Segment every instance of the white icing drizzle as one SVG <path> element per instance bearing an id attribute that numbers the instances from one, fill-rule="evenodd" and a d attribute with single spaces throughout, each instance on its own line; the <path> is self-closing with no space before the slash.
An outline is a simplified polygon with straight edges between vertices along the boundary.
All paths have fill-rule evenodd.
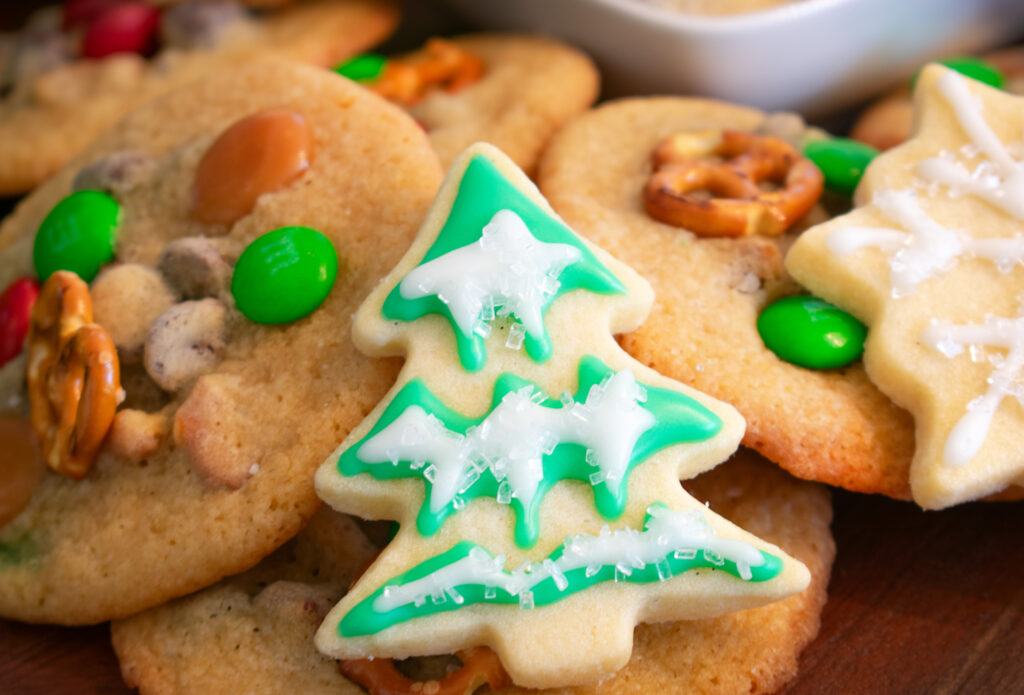
<path id="1" fill-rule="evenodd" d="M 953 467 L 963 466 L 977 454 L 985 440 L 996 410 L 1005 397 L 1012 396 L 1024 407 L 1024 386 L 1021 382 L 1021 371 L 1024 366 L 1024 316 L 1015 319 L 987 316 L 984 324 L 956 325 L 935 321 L 924 330 L 922 338 L 925 343 L 950 358 L 960 355 L 966 346 L 970 346 L 972 359 L 981 359 L 985 346 L 1005 349 L 1007 354 L 991 354 L 986 357 L 994 368 L 988 379 L 989 387 L 986 392 L 969 403 L 965 414 L 952 429 L 944 448 L 943 457 L 946 464 Z"/>
<path id="2" fill-rule="evenodd" d="M 497 212 L 483 229 L 479 240 L 433 259 L 412 270 L 400 283 L 399 292 L 404 299 L 413 299 L 434 295 L 447 305 L 460 332 L 468 338 L 475 333 L 485 338 L 489 333 L 489 321 L 502 316 L 513 316 L 521 323 L 527 335 L 538 338 L 543 335 L 542 313 L 545 301 L 557 292 L 560 285 L 558 278 L 565 268 L 582 259 L 582 253 L 572 245 L 543 242 L 533 236 L 522 219 L 513 211 L 505 209 Z"/>
<path id="3" fill-rule="evenodd" d="M 429 463 L 424 473 L 432 483 L 429 504 L 430 512 L 437 513 L 470 487 L 484 471 L 489 469 L 500 483 L 498 501 L 507 505 L 514 496 L 527 508 L 532 503 L 543 474 L 542 457 L 561 443 L 575 443 L 587 448 L 587 461 L 596 468 L 591 484 L 604 481 L 614 493 L 625 481 L 625 473 L 632 452 L 641 435 L 655 424 L 655 417 L 640 405 L 647 396 L 629 370 L 623 370 L 590 389 L 584 402 L 575 401 L 569 393 L 562 396 L 562 408 L 549 408 L 537 404 L 545 398 L 530 386 L 506 394 L 496 408 L 479 424 L 464 435 L 447 430 L 439 419 L 418 406 L 410 406 L 395 420 L 360 446 L 356 457 L 368 463 L 411 461 L 416 468 Z"/>
<path id="4" fill-rule="evenodd" d="M 603 566 L 615 566 L 617 575 L 629 576 L 635 570 L 654 564 L 662 581 L 672 576 L 665 559 L 674 552 L 679 557 L 696 557 L 696 552 L 704 552 L 707 559 L 719 565 L 729 560 L 735 563 L 743 580 L 752 577 L 750 568 L 764 564 L 764 558 L 758 549 L 742 541 L 718 538 L 701 510 L 675 511 L 664 507 L 654 506 L 648 509 L 651 518 L 644 532 L 629 528 L 610 531 L 606 525 L 598 536 L 579 534 L 566 538 L 562 555 L 556 560 L 546 559 L 539 563 L 527 562 L 510 572 L 503 571 L 506 560 L 504 555 L 492 557 L 477 546 L 465 557 L 416 580 L 397 586 L 387 586 L 373 602 L 373 609 L 382 614 L 408 604 L 422 605 L 429 598 L 437 604 L 449 599 L 460 605 L 465 599 L 456 591 L 456 586 L 476 584 L 492 589 L 500 589 L 520 598 L 520 607 L 533 607 L 532 588 L 542 581 L 552 577 L 558 589 L 564 591 L 569 585 L 564 573 L 585 567 L 589 577 Z"/>
<path id="5" fill-rule="evenodd" d="M 903 229 L 854 226 L 836 228 L 826 237 L 826 244 L 834 254 L 845 255 L 866 247 L 876 247 L 888 256 L 891 273 L 890 280 L 892 297 L 896 298 L 912 294 L 918 284 L 953 267 L 959 258 L 982 258 L 992 261 L 1001 272 L 1009 272 L 1015 264 L 1024 262 L 1024 237 L 985 239 L 974 239 L 961 230 L 949 229 L 935 221 L 924 211 L 914 191 L 883 189 L 874 194 L 872 203 L 884 216 L 897 223 Z"/>
<path id="6" fill-rule="evenodd" d="M 947 71 L 938 79 L 937 87 L 954 111 L 962 128 L 972 143 L 961 149 L 961 155 L 969 159 L 982 154 L 985 158 L 971 170 L 950 152 L 918 162 L 917 172 L 925 179 L 948 187 L 952 195 L 969 194 L 977 196 L 1000 208 L 1017 219 L 1024 219 L 1024 165 L 999 138 L 982 116 L 982 101 L 972 94 L 964 77 L 954 71 Z"/>

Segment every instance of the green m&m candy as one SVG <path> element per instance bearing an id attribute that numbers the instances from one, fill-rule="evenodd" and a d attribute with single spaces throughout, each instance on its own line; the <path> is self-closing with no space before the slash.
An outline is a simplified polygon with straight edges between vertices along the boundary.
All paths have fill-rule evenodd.
<path id="1" fill-rule="evenodd" d="M 356 82 L 365 82 L 377 79 L 383 72 L 387 62 L 386 57 L 376 54 L 368 53 L 355 56 L 336 66 L 333 70 L 340 75 Z"/>
<path id="2" fill-rule="evenodd" d="M 797 296 L 780 300 L 770 305 L 762 312 L 757 321 L 757 329 L 765 345 L 782 360 L 811 369 L 830 369 L 844 366 L 861 357 L 867 332 L 866 327 L 854 317 L 822 299 L 809 296 Z"/>
<path id="3" fill-rule="evenodd" d="M 120 215 L 120 206 L 110 195 L 99 191 L 83 190 L 71 194 L 58 202 L 42 222 L 36 235 L 33 248 L 33 262 L 40 281 L 44 282 L 54 271 L 63 270 L 75 272 L 86 282 L 90 282 L 98 273 L 101 266 L 113 259 L 117 228 Z"/>
<path id="4" fill-rule="evenodd" d="M 294 321 L 312 312 L 326 299 L 336 279 L 338 264 L 335 248 L 331 240 L 318 231 L 307 227 L 293 226 L 276 229 L 256 239 L 245 248 L 235 267 L 231 284 L 231 290 L 238 309 L 249 319 L 259 323 L 272 324 Z"/>
<path id="5" fill-rule="evenodd" d="M 946 58 L 937 62 L 968 77 L 998 89 L 1004 88 L 1005 76 L 998 68 L 984 60 L 970 56 Z M 920 71 L 912 77 L 911 86 L 912 90 L 915 86 L 920 73 Z"/>
<path id="6" fill-rule="evenodd" d="M 814 163 L 823 172 L 826 188 L 835 193 L 851 197 L 867 166 L 878 154 L 878 150 L 866 144 L 845 138 L 834 138 L 806 143 L 803 154 Z"/>

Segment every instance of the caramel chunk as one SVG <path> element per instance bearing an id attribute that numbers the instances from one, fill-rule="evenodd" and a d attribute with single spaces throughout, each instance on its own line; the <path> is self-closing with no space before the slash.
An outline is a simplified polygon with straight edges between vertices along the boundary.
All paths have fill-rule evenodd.
<path id="1" fill-rule="evenodd" d="M 12 520 L 28 505 L 35 490 L 42 478 L 44 468 L 42 458 L 33 438 L 31 427 L 27 419 L 13 416 L 0 416 L 0 451 L 4 452 L 0 460 L 0 528 Z"/>
<path id="2" fill-rule="evenodd" d="M 278 190 L 291 182 L 309 168 L 313 144 L 312 132 L 303 116 L 293 111 L 269 110 L 244 118 L 228 128 L 213 142 L 199 163 L 196 172 L 192 216 L 204 223 L 229 225 L 251 212 L 261 194 Z"/>
<path id="3" fill-rule="evenodd" d="M 168 433 L 169 425 L 167 418 L 160 413 L 149 413 L 132 409 L 124 409 L 117 412 L 107 439 L 107 444 L 113 453 L 134 463 L 138 463 L 156 452 L 162 440 Z"/>

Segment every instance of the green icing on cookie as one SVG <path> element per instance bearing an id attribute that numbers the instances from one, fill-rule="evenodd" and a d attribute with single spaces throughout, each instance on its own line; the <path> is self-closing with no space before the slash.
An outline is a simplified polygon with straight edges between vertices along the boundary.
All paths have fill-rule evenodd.
<path id="1" fill-rule="evenodd" d="M 634 467 L 661 449 L 680 443 L 706 440 L 716 435 L 723 426 L 718 416 L 682 392 L 639 384 L 628 370 L 616 372 L 595 357 L 585 356 L 578 366 L 579 387 L 574 397 L 566 392 L 559 400 L 550 399 L 536 384 L 506 372 L 496 380 L 490 411 L 478 418 L 468 417 L 449 408 L 418 379 L 411 380 L 397 394 L 368 434 L 340 455 L 337 466 L 342 475 L 351 476 L 366 472 L 378 479 L 423 478 L 426 494 L 417 518 L 417 530 L 424 535 L 434 534 L 448 517 L 474 498 L 489 497 L 510 505 L 516 514 L 515 541 L 521 547 L 531 547 L 539 537 L 539 509 L 545 493 L 560 480 L 574 480 L 592 484 L 596 509 L 607 519 L 617 519 L 625 509 L 629 474 Z"/>
<path id="2" fill-rule="evenodd" d="M 759 582 L 777 577 L 783 568 L 781 559 L 741 541 L 717 538 L 700 509 L 675 511 L 660 503 L 649 506 L 642 533 L 630 528 L 602 532 L 599 536 L 583 534 L 572 536 L 540 563 L 528 563 L 510 572 L 504 569 L 505 557 L 495 557 L 481 546 L 466 540 L 386 582 L 346 614 L 337 627 L 342 638 L 373 634 L 407 620 L 460 609 L 478 603 L 513 605 L 526 609 L 548 605 L 595 585 L 609 581 L 647 584 L 670 579 L 687 571 L 702 568 L 724 571 L 744 581 Z"/>
<path id="3" fill-rule="evenodd" d="M 486 363 L 485 339 L 495 316 L 510 315 L 516 320 L 510 329 L 510 346 L 517 347 L 520 340 L 533 361 L 542 362 L 550 358 L 553 349 L 542 318 L 551 302 L 565 292 L 581 289 L 600 294 L 624 294 L 625 287 L 566 226 L 527 197 L 483 154 L 472 157 L 458 185 L 458 191 L 446 222 L 418 266 L 386 297 L 382 312 L 386 319 L 412 321 L 432 313 L 446 317 L 452 326 L 461 363 L 467 371 L 477 371 Z M 526 250 L 515 262 L 503 263 L 502 244 L 518 244 L 517 250 Z M 478 274 L 475 280 L 466 277 L 475 270 Z M 492 267 L 498 268 L 492 273 L 480 269 Z M 451 272 L 456 265 L 461 272 Z"/>

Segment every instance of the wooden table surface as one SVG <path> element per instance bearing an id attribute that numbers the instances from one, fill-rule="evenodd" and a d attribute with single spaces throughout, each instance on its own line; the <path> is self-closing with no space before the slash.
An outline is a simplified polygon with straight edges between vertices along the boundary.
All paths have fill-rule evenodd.
<path id="1" fill-rule="evenodd" d="M 784 692 L 789 695 L 929 694 L 1024 693 L 1024 511 L 1024 503 L 976 503 L 941 512 L 924 512 L 907 503 L 837 491 L 834 495 L 837 556 L 819 637 L 803 653 L 799 675 Z M 121 681 L 106 625 L 84 628 L 33 626 L 0 621 L 0 692 L 12 695 L 122 695 L 130 692 Z"/>

